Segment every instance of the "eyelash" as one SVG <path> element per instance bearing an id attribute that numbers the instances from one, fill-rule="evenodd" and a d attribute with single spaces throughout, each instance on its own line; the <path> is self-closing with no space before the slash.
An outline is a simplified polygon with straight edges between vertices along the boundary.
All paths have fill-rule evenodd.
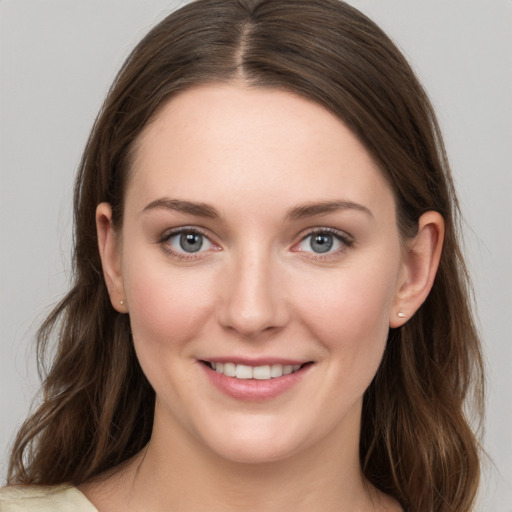
<path id="1" fill-rule="evenodd" d="M 342 245 L 342 247 L 336 250 L 323 253 L 316 253 L 313 251 L 296 250 L 295 252 L 308 253 L 308 258 L 320 261 L 326 261 L 341 256 L 339 255 L 354 245 L 354 239 L 346 233 L 337 230 L 333 228 L 325 228 L 316 228 L 310 231 L 305 235 L 301 239 L 298 243 L 293 246 L 297 247 L 303 243 L 308 239 L 316 235 L 330 235 Z"/>
<path id="2" fill-rule="evenodd" d="M 158 241 L 159 245 L 161 246 L 165 253 L 176 259 L 187 261 L 194 260 L 196 259 L 205 251 L 200 249 L 199 251 L 190 253 L 177 251 L 170 246 L 169 241 L 174 237 L 185 234 L 200 235 L 203 237 L 203 245 L 205 240 L 213 247 L 218 248 L 218 246 L 211 241 L 210 237 L 204 231 L 199 228 L 190 226 L 186 226 L 167 231 Z"/>
<path id="3" fill-rule="evenodd" d="M 332 228 L 316 228 L 303 235 L 299 242 L 293 245 L 292 250 L 294 252 L 308 253 L 308 258 L 320 261 L 324 261 L 338 257 L 342 253 L 354 245 L 354 239 L 349 235 Z M 205 239 L 216 250 L 220 250 L 219 246 L 215 244 L 205 232 L 199 228 L 190 226 L 185 226 L 168 231 L 158 240 L 158 244 L 161 246 L 165 253 L 176 259 L 188 261 L 198 259 L 202 253 L 207 252 L 201 248 L 196 252 L 187 253 L 178 251 L 170 247 L 169 241 L 174 237 L 186 234 L 201 235 L 203 238 L 203 245 Z M 313 251 L 303 251 L 305 250 L 295 249 L 309 238 L 317 235 L 330 235 L 340 243 L 342 247 L 334 251 L 329 250 L 324 253 L 316 253 Z"/>

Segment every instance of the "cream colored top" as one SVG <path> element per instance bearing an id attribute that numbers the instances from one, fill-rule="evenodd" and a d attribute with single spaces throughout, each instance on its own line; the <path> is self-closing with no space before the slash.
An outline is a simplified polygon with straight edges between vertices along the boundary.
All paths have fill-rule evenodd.
<path id="1" fill-rule="evenodd" d="M 68 484 L 56 486 L 13 486 L 5 487 L 0 489 L 0 512 L 98 512 L 91 502 L 75 487 Z"/>

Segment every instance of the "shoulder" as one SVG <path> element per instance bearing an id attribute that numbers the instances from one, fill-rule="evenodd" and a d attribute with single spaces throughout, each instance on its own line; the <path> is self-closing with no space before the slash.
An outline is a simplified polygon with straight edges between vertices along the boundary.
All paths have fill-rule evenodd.
<path id="1" fill-rule="evenodd" d="M 98 512 L 97 510 L 77 488 L 71 485 L 70 484 L 55 486 L 9 486 L 0 489 L 0 512 Z"/>

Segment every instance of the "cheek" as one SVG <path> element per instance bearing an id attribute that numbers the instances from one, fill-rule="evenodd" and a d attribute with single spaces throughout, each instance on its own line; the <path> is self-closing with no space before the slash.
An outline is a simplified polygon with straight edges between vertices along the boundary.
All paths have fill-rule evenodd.
<path id="1" fill-rule="evenodd" d="M 204 324 L 204 318 L 211 311 L 211 297 L 210 282 L 202 272 L 190 267 L 178 271 L 170 266 L 149 258 L 145 262 L 142 256 L 136 265 L 130 264 L 126 265 L 127 270 L 124 275 L 125 286 L 134 340 L 137 345 L 142 343 L 166 349 L 179 349 L 181 345 L 195 336 L 200 326 Z"/>
<path id="2" fill-rule="evenodd" d="M 311 332 L 313 332 L 337 363 L 347 368 L 372 368 L 376 371 L 386 344 L 389 327 L 389 319 L 396 290 L 397 274 L 394 270 L 395 265 L 390 261 L 390 266 L 382 265 L 363 265 L 337 270 L 328 276 L 322 277 L 295 289 L 296 304 L 302 304 L 301 316 Z"/>
<path id="3" fill-rule="evenodd" d="M 149 257 L 145 265 L 143 259 L 138 259 L 136 266 L 131 265 L 125 275 L 125 288 L 129 307 L 130 321 L 134 344 L 138 359 L 143 371 L 157 394 L 168 396 L 171 401 L 177 403 L 181 402 L 182 390 L 179 382 L 186 382 L 190 365 L 195 365 L 197 361 L 193 357 L 194 349 L 211 311 L 211 293 L 208 292 L 204 277 L 190 268 L 188 272 L 170 270 L 170 265 L 157 264 Z"/>

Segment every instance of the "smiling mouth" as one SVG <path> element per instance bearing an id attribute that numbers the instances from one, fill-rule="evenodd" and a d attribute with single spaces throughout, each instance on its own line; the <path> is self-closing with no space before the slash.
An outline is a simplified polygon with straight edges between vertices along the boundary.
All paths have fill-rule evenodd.
<path id="1" fill-rule="evenodd" d="M 249 380 L 247 379 L 266 380 L 273 379 L 292 374 L 300 370 L 305 366 L 312 363 L 289 365 L 276 364 L 256 366 L 252 366 L 227 362 L 215 362 L 201 361 L 206 365 L 216 372 L 225 376 L 240 379 Z"/>

